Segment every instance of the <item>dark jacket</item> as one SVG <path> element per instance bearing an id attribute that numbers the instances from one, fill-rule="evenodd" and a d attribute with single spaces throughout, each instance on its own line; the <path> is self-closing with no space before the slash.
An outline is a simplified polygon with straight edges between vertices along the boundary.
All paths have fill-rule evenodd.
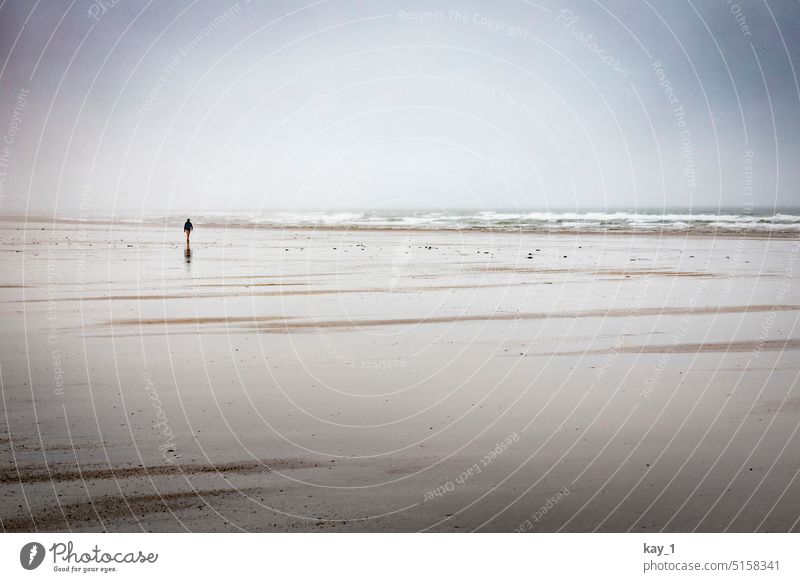
<path id="1" fill-rule="evenodd" d="M 187 231 L 191 231 L 193 230 L 193 226 L 191 222 L 189 221 L 187 221 L 184 226 L 184 230 Z"/>

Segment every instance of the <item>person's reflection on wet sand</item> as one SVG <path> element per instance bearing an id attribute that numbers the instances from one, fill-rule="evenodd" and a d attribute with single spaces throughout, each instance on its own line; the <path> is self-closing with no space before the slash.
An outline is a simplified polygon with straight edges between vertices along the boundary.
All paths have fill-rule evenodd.
<path id="1" fill-rule="evenodd" d="M 193 230 L 193 225 L 188 217 L 184 226 L 184 232 L 186 240 L 186 245 L 184 253 L 186 263 L 191 263 L 190 235 Z"/>

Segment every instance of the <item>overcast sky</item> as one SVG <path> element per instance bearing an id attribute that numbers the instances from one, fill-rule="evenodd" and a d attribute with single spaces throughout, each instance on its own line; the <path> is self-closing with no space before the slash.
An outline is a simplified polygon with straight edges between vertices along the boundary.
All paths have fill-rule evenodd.
<path id="1" fill-rule="evenodd" d="M 705 207 L 798 206 L 800 95 L 795 69 L 800 69 L 800 5 L 797 1 L 728 2 L 724 0 L 561 2 L 370 1 L 250 2 L 99 0 L 8 1 L 0 9 L 0 213 L 39 213 L 172 211 L 181 212 L 287 209 L 410 207 L 501 208 Z"/>

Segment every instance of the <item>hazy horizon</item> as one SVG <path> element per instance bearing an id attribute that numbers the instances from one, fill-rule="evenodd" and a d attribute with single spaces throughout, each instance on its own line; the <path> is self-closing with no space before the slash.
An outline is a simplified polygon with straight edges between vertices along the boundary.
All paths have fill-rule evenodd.
<path id="1" fill-rule="evenodd" d="M 166 215 L 183 216 L 187 214 L 198 216 L 217 214 L 234 216 L 238 214 L 269 214 L 292 213 L 302 214 L 345 213 L 379 213 L 383 212 L 432 213 L 502 213 L 506 212 L 529 213 L 576 213 L 580 214 L 601 213 L 632 213 L 655 214 L 661 213 L 710 214 L 729 214 L 761 216 L 769 216 L 786 212 L 797 212 L 800 217 L 800 205 L 786 205 L 776 207 L 696 206 L 692 207 L 668 206 L 660 207 L 648 206 L 630 207 L 626 206 L 592 207 L 571 208 L 567 207 L 444 207 L 438 210 L 424 207 L 385 207 L 368 209 L 353 207 L 304 208 L 300 209 L 288 207 L 260 208 L 239 208 L 232 210 L 207 209 L 193 212 L 189 209 L 150 208 L 144 211 L 129 210 L 83 211 L 79 209 L 62 210 L 55 214 L 52 209 L 9 210 L 0 212 L 0 217 L 63 218 L 106 218 L 115 216 L 126 217 L 149 215 Z"/>
<path id="2" fill-rule="evenodd" d="M 0 8 L 0 140 L 0 213 L 269 211 L 398 206 L 405 208 L 799 208 L 800 88 L 793 63 L 800 53 L 800 13 L 795 4 L 731 5 L 721 2 L 628 4 L 540 3 L 423 2 L 410 5 L 382 0 L 378 2 L 255 3 L 175 2 L 4 4 Z"/>
<path id="3" fill-rule="evenodd" d="M 783 210 L 800 211 L 800 205 L 785 205 L 772 207 L 766 206 L 743 207 L 731 206 L 640 206 L 636 207 L 624 206 L 593 207 L 589 206 L 577 208 L 551 206 L 547 207 L 522 206 L 516 207 L 443 207 L 437 210 L 420 206 L 392 206 L 368 209 L 350 206 L 312 207 L 299 209 L 290 207 L 242 208 L 223 210 L 216 209 L 195 210 L 195 214 L 200 215 L 213 213 L 220 214 L 255 213 L 279 213 L 283 212 L 312 213 L 339 212 L 451 212 L 455 213 L 466 212 L 549 212 L 553 213 L 568 212 L 588 213 L 599 212 L 639 212 L 652 213 L 678 211 L 694 214 L 702 212 L 722 213 L 726 211 L 736 211 L 741 215 L 778 213 Z M 131 210 L 83 211 L 79 209 L 62 211 L 57 216 L 89 215 L 106 216 L 116 214 L 132 216 L 142 214 L 168 214 L 183 215 L 187 213 L 187 209 L 163 208 L 151 208 L 144 211 Z M 0 215 L 11 216 L 45 216 L 53 209 L 29 209 L 28 212 L 10 210 L 5 212 L 0 211 Z"/>

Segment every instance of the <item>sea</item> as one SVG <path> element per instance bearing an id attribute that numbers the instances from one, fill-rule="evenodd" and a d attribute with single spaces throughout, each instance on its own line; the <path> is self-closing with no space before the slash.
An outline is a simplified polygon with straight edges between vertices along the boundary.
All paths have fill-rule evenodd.
<path id="1" fill-rule="evenodd" d="M 298 211 L 203 212 L 120 214 L 102 218 L 112 222 L 148 225 L 167 225 L 184 221 L 188 214 L 195 225 L 241 227 L 303 227 L 361 229 L 406 229 L 605 233 L 610 232 L 700 233 L 705 234 L 736 232 L 755 234 L 800 234 L 800 209 L 755 209 L 744 212 L 740 209 L 701 209 L 571 210 L 510 210 L 506 209 L 480 210 L 471 209 L 430 211 L 409 209 Z M 98 220 L 100 216 L 84 217 L 58 216 L 65 220 Z"/>

